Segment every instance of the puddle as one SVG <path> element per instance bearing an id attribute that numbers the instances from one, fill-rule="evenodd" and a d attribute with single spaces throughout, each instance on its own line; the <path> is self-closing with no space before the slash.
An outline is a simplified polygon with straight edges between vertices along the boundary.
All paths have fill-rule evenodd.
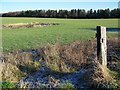
<path id="1" fill-rule="evenodd" d="M 107 30 L 106 28 L 107 32 L 120 32 L 120 28 L 107 28 Z"/>
<path id="2" fill-rule="evenodd" d="M 120 28 L 106 28 L 106 31 L 109 32 L 120 32 Z M 97 31 L 97 29 L 95 28 L 78 28 L 81 30 L 90 30 Z"/>

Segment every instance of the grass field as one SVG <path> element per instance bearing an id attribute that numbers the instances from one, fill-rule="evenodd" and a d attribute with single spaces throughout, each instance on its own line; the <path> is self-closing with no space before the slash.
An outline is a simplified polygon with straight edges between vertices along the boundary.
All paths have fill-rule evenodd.
<path id="1" fill-rule="evenodd" d="M 9 51 L 21 49 L 26 50 L 26 49 L 37 48 L 41 47 L 49 43 L 52 44 L 58 43 L 63 44 L 72 43 L 70 42 L 77 41 L 82 41 L 93 40 L 95 39 L 95 35 L 96 31 L 94 30 L 96 27 L 96 26 L 100 25 L 104 26 L 108 28 L 117 28 L 118 26 L 118 20 L 116 19 L 56 19 L 38 18 L 2 18 L 2 23 L 4 24 L 21 23 L 29 23 L 33 22 L 48 23 L 58 23 L 61 25 L 55 26 L 40 27 L 34 28 L 22 28 L 10 30 L 8 29 L 9 30 L 3 28 L 2 35 L 3 46 L 3 50 L 4 52 Z M 107 33 L 109 39 L 110 38 L 118 35 L 116 34 L 118 33 Z"/>

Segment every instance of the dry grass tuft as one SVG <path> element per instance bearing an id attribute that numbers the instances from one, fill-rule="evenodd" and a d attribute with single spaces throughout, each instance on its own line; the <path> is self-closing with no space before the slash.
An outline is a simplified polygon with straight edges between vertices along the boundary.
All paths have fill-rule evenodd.
<path id="1" fill-rule="evenodd" d="M 89 70 L 87 72 L 84 76 L 84 79 L 87 83 L 89 87 L 94 88 L 110 88 L 106 86 L 110 84 L 107 84 L 112 82 L 110 81 L 114 81 L 114 80 L 109 73 L 107 68 L 106 67 L 101 65 L 97 60 L 93 60 L 90 64 L 89 62 L 86 67 L 84 68 Z"/>
<path id="2" fill-rule="evenodd" d="M 84 69 L 88 70 L 88 71 L 84 77 L 84 80 L 90 84 L 87 85 L 93 86 L 100 87 L 107 82 L 113 81 L 113 79 L 108 72 L 108 69 L 105 67 L 100 65 L 99 61 L 96 60 L 96 45 L 95 41 L 89 41 L 87 42 L 75 42 L 68 45 L 62 45 L 58 44 L 52 45 L 47 45 L 42 48 L 41 48 L 38 50 L 32 50 L 28 52 L 24 51 L 23 52 L 21 51 L 4 54 L 4 60 L 2 76 L 4 81 L 5 80 L 15 82 L 19 81 L 22 76 L 28 75 L 36 71 L 40 68 L 40 62 L 43 61 L 50 70 L 56 72 L 65 73 L 69 73 L 73 72 L 77 70 Z M 109 65 L 112 65 L 111 62 L 118 62 L 119 60 L 119 47 L 117 43 L 118 43 L 116 38 L 115 40 L 108 40 L 108 66 L 110 69 Z M 36 61 L 32 61 L 36 58 L 39 57 L 40 60 Z M 35 54 L 32 53 L 33 51 L 37 53 Z M 113 56 L 114 54 L 114 58 L 113 60 Z M 112 58 L 112 59 L 110 58 L 111 56 Z"/>
<path id="3" fill-rule="evenodd" d="M 34 72 L 39 69 L 40 65 L 39 63 L 33 61 L 32 58 L 32 54 L 30 53 L 25 52 L 21 53 L 15 52 L 17 53 L 12 53 L 4 54 L 4 58 L 3 62 L 4 61 L 2 69 L 2 79 L 3 81 L 7 81 L 14 82 L 14 83 L 20 80 L 21 78 L 22 77 L 23 77 L 33 72 Z"/>
<path id="4" fill-rule="evenodd" d="M 42 53 L 43 59 L 47 64 L 50 69 L 54 71 L 63 72 L 72 72 L 81 68 L 80 67 L 82 68 L 83 65 L 86 64 L 87 59 L 94 58 L 92 57 L 95 52 L 94 53 L 95 48 L 94 50 L 95 43 L 91 41 L 90 41 L 86 43 L 84 42 L 75 42 L 69 45 L 61 45 L 57 44 L 53 45 L 47 45 L 46 47 L 42 48 L 42 51 L 41 51 L 43 54 Z"/>
<path id="5" fill-rule="evenodd" d="M 73 72 L 80 69 L 80 67 L 82 68 L 86 63 L 87 59 L 90 59 L 94 51 L 93 46 L 94 46 L 92 41 L 90 41 L 86 43 L 84 42 L 75 42 L 69 45 L 62 45 L 58 44 L 52 45 L 48 45 L 44 47 L 39 50 L 27 51 L 29 52 L 23 51 L 17 51 L 9 53 L 5 53 L 4 56 L 4 68 L 2 73 L 3 81 L 6 80 L 14 82 L 17 82 L 22 77 L 29 74 L 34 72 L 40 68 L 40 62 L 41 60 L 45 62 L 47 67 L 51 69 L 53 71 L 64 73 L 64 72 L 66 73 Z M 39 57 L 40 60 L 36 61 L 33 60 L 36 58 Z M 33 51 L 38 53 L 34 54 L 32 53 Z"/>
<path id="6" fill-rule="evenodd" d="M 2 25 L 2 28 L 12 29 L 10 30 L 14 29 L 21 28 L 26 28 L 39 27 L 47 26 L 56 25 L 60 25 L 57 23 L 42 23 L 36 22 L 33 22 L 29 23 L 22 23 L 10 24 L 6 24 Z"/>

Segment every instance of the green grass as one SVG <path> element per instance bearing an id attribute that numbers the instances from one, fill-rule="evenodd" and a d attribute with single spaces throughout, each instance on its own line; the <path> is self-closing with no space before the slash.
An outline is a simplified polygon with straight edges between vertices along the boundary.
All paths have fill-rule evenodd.
<path id="1" fill-rule="evenodd" d="M 14 84 L 10 82 L 4 82 L 0 83 L 0 88 L 6 89 L 15 88 L 15 84 Z"/>
<path id="2" fill-rule="evenodd" d="M 51 26 L 35 28 L 25 28 L 9 30 L 4 30 L 2 31 L 3 51 L 9 51 L 21 49 L 25 49 L 38 48 L 43 46 L 49 43 L 52 44 L 58 43 L 65 44 L 70 43 L 74 41 L 80 41 L 80 40 L 84 41 L 91 40 L 95 39 L 95 33 L 97 33 L 93 30 L 90 29 L 96 29 L 96 26 L 100 25 L 105 26 L 111 28 L 117 28 L 118 26 L 118 20 L 116 19 L 54 19 L 48 18 L 50 19 L 44 18 L 10 18 L 6 17 L 8 18 L 2 18 L 2 20 L 3 24 L 20 23 L 40 22 L 43 23 L 60 23 L 60 25 L 58 26 Z M 116 36 L 117 33 L 107 33 L 109 38 Z"/>
<path id="3" fill-rule="evenodd" d="M 62 86 L 61 84 L 60 90 L 77 90 L 75 89 L 73 84 L 69 82 L 64 83 Z"/>

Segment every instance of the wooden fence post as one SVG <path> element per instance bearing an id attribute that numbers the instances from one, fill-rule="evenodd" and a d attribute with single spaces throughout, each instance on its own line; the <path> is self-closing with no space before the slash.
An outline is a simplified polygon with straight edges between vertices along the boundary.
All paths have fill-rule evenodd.
<path id="1" fill-rule="evenodd" d="M 97 26 L 97 36 L 96 34 L 97 38 L 97 58 L 100 62 L 102 65 L 106 66 L 107 64 L 107 51 L 106 38 L 106 27 L 101 26 Z"/>

